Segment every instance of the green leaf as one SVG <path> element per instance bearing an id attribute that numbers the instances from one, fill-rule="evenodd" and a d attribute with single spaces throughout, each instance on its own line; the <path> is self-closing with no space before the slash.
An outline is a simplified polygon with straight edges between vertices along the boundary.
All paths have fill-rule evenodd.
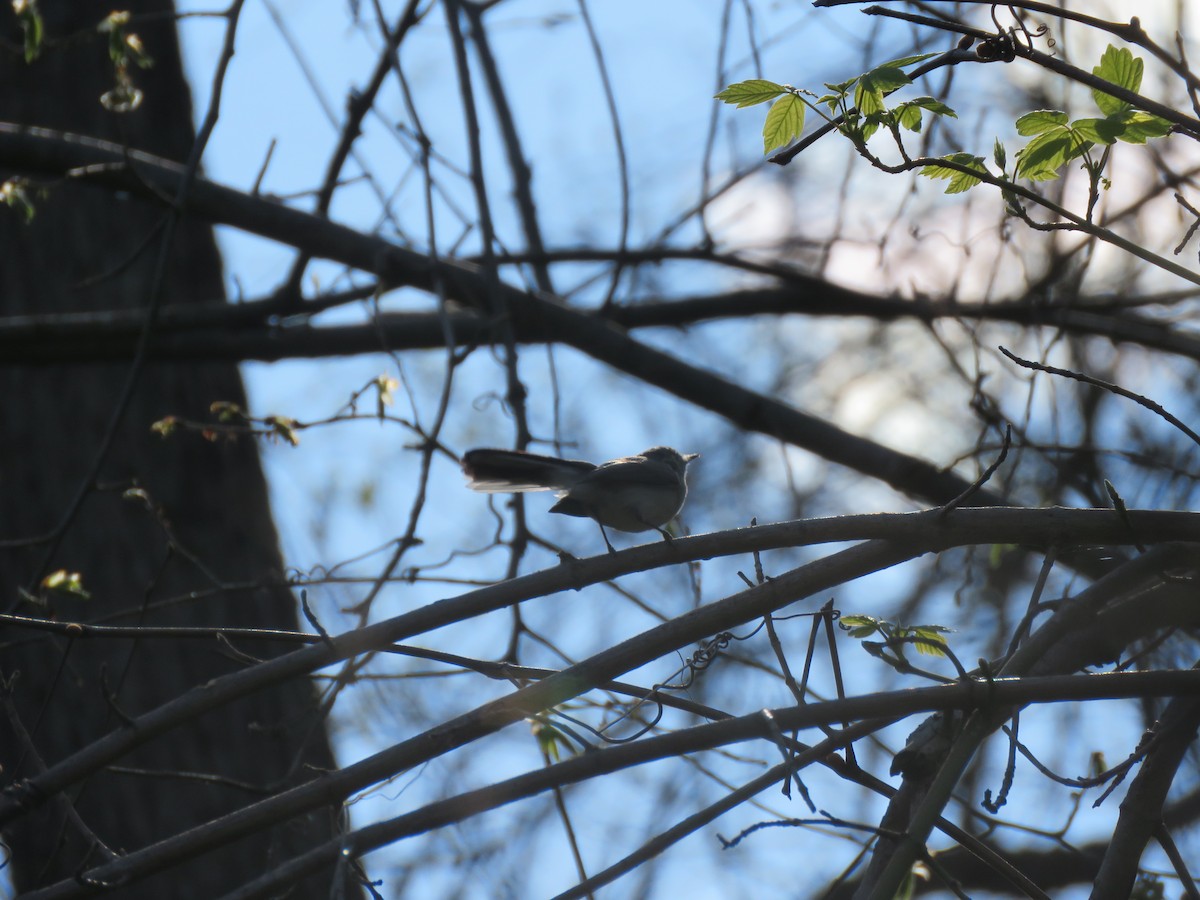
<path id="1" fill-rule="evenodd" d="M 151 431 L 164 438 L 168 437 L 176 430 L 179 425 L 179 419 L 175 416 L 171 415 L 159 420 L 158 420 L 151 425 Z"/>
<path id="2" fill-rule="evenodd" d="M 868 615 L 844 615 L 839 618 L 839 627 L 848 632 L 849 636 L 854 639 L 860 639 L 869 637 L 881 630 L 886 623 L 884 621 Z"/>
<path id="3" fill-rule="evenodd" d="M 912 83 L 911 78 L 899 67 L 910 62 L 926 57 L 908 57 L 901 60 L 885 63 L 869 71 L 858 78 L 854 98 L 855 106 L 865 115 L 881 112 L 886 109 L 883 97 L 888 93 Z"/>
<path id="4" fill-rule="evenodd" d="M 872 69 L 859 78 L 859 88 L 863 90 L 885 92 L 892 91 L 911 84 L 913 80 L 900 68 L 889 64 Z"/>
<path id="5" fill-rule="evenodd" d="M 942 635 L 953 630 L 943 626 L 924 625 L 911 627 L 911 634 L 922 639 L 914 644 L 919 654 L 929 656 L 943 657 L 947 654 L 941 648 L 947 647 L 948 643 Z"/>
<path id="6" fill-rule="evenodd" d="M 23 216 L 25 222 L 29 223 L 35 217 L 36 209 L 26 187 L 26 182 L 20 178 L 12 178 L 0 184 L 0 202 L 17 211 Z"/>
<path id="7" fill-rule="evenodd" d="M 926 624 L 927 625 L 912 626 L 913 631 L 922 633 L 927 632 L 931 635 L 947 634 L 956 632 L 956 629 L 949 626 Z"/>
<path id="8" fill-rule="evenodd" d="M 1006 150 L 999 138 L 994 139 L 993 156 L 993 160 L 999 170 L 1003 173 L 1006 168 Z"/>
<path id="9" fill-rule="evenodd" d="M 24 58 L 26 63 L 30 63 L 37 59 L 40 55 L 44 39 L 44 22 L 34 3 L 25 3 L 19 12 L 19 21 L 24 33 Z"/>
<path id="10" fill-rule="evenodd" d="M 771 81 L 760 79 L 752 79 L 730 85 L 713 98 L 734 105 L 738 108 L 743 108 L 768 102 L 787 92 L 785 87 Z"/>
<path id="11" fill-rule="evenodd" d="M 994 544 L 990 546 L 989 555 L 989 564 L 993 569 L 998 567 L 1003 561 L 1005 556 L 1019 547 L 1015 544 Z"/>
<path id="12" fill-rule="evenodd" d="M 872 136 L 882 127 L 891 127 L 896 121 L 894 114 L 888 109 L 883 111 L 871 114 L 862 118 L 857 138 L 865 143 Z"/>
<path id="13" fill-rule="evenodd" d="M 153 504 L 149 494 L 144 489 L 136 487 L 131 487 L 122 492 L 121 499 L 138 503 L 152 509 Z"/>
<path id="14" fill-rule="evenodd" d="M 272 429 L 272 434 L 281 438 L 292 446 L 299 446 L 299 437 L 296 429 L 298 425 L 297 421 L 289 417 L 277 415 L 269 415 L 264 418 L 264 423 Z"/>
<path id="15" fill-rule="evenodd" d="M 108 36 L 109 52 L 110 58 L 115 68 L 120 69 L 126 68 L 132 60 L 141 68 L 150 68 L 153 64 L 152 58 L 148 55 L 138 34 L 127 31 L 132 19 L 129 10 L 119 10 L 111 13 L 96 26 L 97 31 Z"/>
<path id="16" fill-rule="evenodd" d="M 1118 140 L 1134 144 L 1144 144 L 1149 139 L 1162 137 L 1171 132 L 1172 124 L 1160 117 L 1131 108 L 1119 113 L 1102 118 L 1091 118 L 1076 120 L 1071 126 L 1079 136 L 1095 143 L 1111 144 Z"/>
<path id="17" fill-rule="evenodd" d="M 1099 65 L 1092 70 L 1094 75 L 1135 93 L 1139 91 L 1142 80 L 1144 68 L 1143 61 L 1135 56 L 1126 48 L 1117 48 L 1110 44 L 1104 52 Z M 1132 108 L 1131 104 L 1098 90 L 1093 89 L 1093 99 L 1102 112 L 1109 116 Z"/>
<path id="18" fill-rule="evenodd" d="M 895 108 L 895 121 L 901 127 L 913 132 L 920 132 L 922 125 L 922 115 L 920 107 L 910 103 L 903 103 Z"/>
<path id="19" fill-rule="evenodd" d="M 854 103 L 864 115 L 880 112 L 886 109 L 884 94 L 912 83 L 908 75 L 901 68 L 884 65 L 862 75 L 855 90 Z"/>
<path id="20" fill-rule="evenodd" d="M 1082 119 L 1072 123 L 1072 127 L 1084 138 L 1098 143 L 1111 144 L 1117 140 L 1134 144 L 1143 144 L 1150 139 L 1162 137 L 1171 132 L 1172 124 L 1161 117 L 1135 109 L 1129 108 L 1101 119 Z"/>
<path id="21" fill-rule="evenodd" d="M 378 397 L 379 415 L 383 414 L 383 407 L 392 406 L 395 402 L 395 395 L 401 385 L 398 380 L 385 374 L 380 374 L 372 383 L 378 392 Z"/>
<path id="22" fill-rule="evenodd" d="M 226 423 L 236 421 L 240 422 L 245 421 L 247 417 L 244 411 L 237 403 L 231 401 L 218 400 L 210 402 L 209 412 L 217 417 L 220 422 Z"/>
<path id="23" fill-rule="evenodd" d="M 550 724 L 539 720 L 533 720 L 530 725 L 540 750 L 549 762 L 559 762 L 563 758 L 565 749 L 567 755 L 570 755 L 570 745 L 561 732 Z"/>
<path id="24" fill-rule="evenodd" d="M 1131 110 L 1124 114 L 1126 127 L 1118 139 L 1130 143 L 1145 143 L 1148 139 L 1164 137 L 1171 132 L 1173 125 L 1167 120 L 1153 114 L 1138 110 Z"/>
<path id="25" fill-rule="evenodd" d="M 845 97 L 840 94 L 826 94 L 817 99 L 814 103 L 821 104 L 825 104 L 828 108 L 831 116 L 835 116 L 840 115 L 844 107 Z"/>
<path id="26" fill-rule="evenodd" d="M 957 118 L 955 111 L 947 105 L 928 96 L 923 96 L 900 104 L 894 108 L 897 125 L 913 132 L 920 132 L 922 125 L 922 110 L 926 110 L 936 115 L 943 115 Z"/>
<path id="27" fill-rule="evenodd" d="M 849 615 L 844 615 L 839 618 L 839 623 L 843 628 L 854 627 L 858 627 L 864 625 L 877 625 L 881 620 L 868 615 L 858 614 L 853 614 Z"/>
<path id="28" fill-rule="evenodd" d="M 1030 136 L 1044 133 L 1051 130 L 1067 126 L 1068 122 L 1068 117 L 1066 113 L 1058 110 L 1038 110 L 1026 114 L 1017 119 L 1015 124 L 1018 134 L 1025 136 Z"/>
<path id="29" fill-rule="evenodd" d="M 61 594 L 70 595 L 85 600 L 90 598 L 90 593 L 84 588 L 81 574 L 77 572 L 69 572 L 63 568 L 49 574 L 43 578 L 41 585 L 44 589 Z"/>
<path id="30" fill-rule="evenodd" d="M 950 107 L 944 103 L 928 96 L 923 96 L 914 99 L 908 102 L 937 115 L 942 115 L 950 117 L 957 118 L 957 113 Z"/>
<path id="31" fill-rule="evenodd" d="M 1107 127 L 1099 120 L 1084 120 L 1084 129 L 1078 130 L 1068 121 L 1066 113 L 1056 110 L 1038 110 L 1020 117 L 1015 124 L 1019 134 L 1036 137 L 1017 154 L 1018 163 L 1016 175 L 1034 180 L 1050 180 L 1058 177 L 1063 166 L 1086 153 L 1096 142 L 1111 143 L 1112 137 L 1098 134 Z"/>
<path id="32" fill-rule="evenodd" d="M 824 83 L 824 86 L 830 91 L 836 94 L 843 96 L 858 82 L 859 77 L 858 76 L 840 83 Z"/>
<path id="33" fill-rule="evenodd" d="M 926 60 L 938 55 L 937 53 L 925 53 L 927 54 L 912 55 L 891 60 L 881 65 L 881 67 L 898 68 Z"/>
<path id="34" fill-rule="evenodd" d="M 869 115 L 885 111 L 887 107 L 882 93 L 874 91 L 865 91 L 861 83 L 855 90 L 854 103 L 858 110 L 865 115 Z"/>
<path id="35" fill-rule="evenodd" d="M 1069 162 L 1085 154 L 1094 144 L 1070 128 L 1062 129 L 1041 134 L 1017 153 L 1017 176 L 1037 181 L 1042 180 L 1051 180 L 1059 176 L 1059 170 Z"/>
<path id="36" fill-rule="evenodd" d="M 948 180 L 949 184 L 945 190 L 946 194 L 963 193 L 981 182 L 981 178 L 965 173 L 956 168 L 936 165 L 928 165 L 922 169 L 920 174 L 933 179 Z M 982 158 L 965 152 L 957 152 L 941 158 L 946 161 L 978 172 L 982 175 L 986 175 L 987 171 Z"/>
<path id="37" fill-rule="evenodd" d="M 1088 118 L 1076 120 L 1071 123 L 1071 127 L 1077 135 L 1091 142 L 1108 145 L 1114 143 L 1125 129 L 1125 125 L 1115 117 L 1101 118 Z"/>
<path id="38" fill-rule="evenodd" d="M 764 153 L 768 153 L 791 142 L 802 133 L 805 115 L 805 104 L 799 96 L 789 93 L 778 99 L 772 106 L 768 113 L 763 127 Z"/>
<path id="39" fill-rule="evenodd" d="M 1006 190 L 1002 189 L 1002 196 L 1004 201 L 1006 213 L 1011 216 L 1019 218 L 1023 217 L 1024 208 L 1016 194 L 1010 190 Z M 989 559 L 993 559 L 995 555 L 995 549 L 993 546 Z"/>

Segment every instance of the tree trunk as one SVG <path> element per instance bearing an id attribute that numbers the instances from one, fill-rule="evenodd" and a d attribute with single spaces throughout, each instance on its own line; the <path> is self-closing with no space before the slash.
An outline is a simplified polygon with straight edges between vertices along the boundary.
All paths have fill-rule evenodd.
<path id="1" fill-rule="evenodd" d="M 279 583 L 282 566 L 256 447 L 250 438 L 210 441 L 188 432 L 161 439 L 149 426 L 168 414 L 203 420 L 215 400 L 244 403 L 241 379 L 234 365 L 152 364 L 142 372 L 127 408 L 117 411 L 129 364 L 33 368 L 5 367 L 0 359 L 0 536 L 0 583 L 6 609 L 33 615 L 115 624 L 297 627 L 295 600 Z M 115 767 L 85 781 L 69 797 L 86 828 L 81 828 L 63 799 L 46 804 L 5 835 L 13 854 L 11 871 L 21 891 L 66 878 L 103 859 L 94 838 L 118 852 L 138 848 L 251 802 L 263 791 L 308 779 L 334 764 L 311 683 L 295 682 L 228 707 L 143 746 Z M 39 758 L 52 764 L 143 712 L 246 663 L 221 642 L 160 639 L 73 641 L 10 628 L 4 631 L 0 673 L 13 682 L 11 716 L 0 716 L 0 757 L 6 782 L 32 775 Z M 108 6 L 42 3 L 49 44 L 29 66 L 11 49 L 22 41 L 8 4 L 4 4 L 0 119 L 94 135 L 183 161 L 194 141 L 190 95 L 183 75 L 169 0 L 142 0 L 124 4 L 155 66 L 131 71 L 145 98 L 140 108 L 124 116 L 103 109 L 99 97 L 115 83 L 106 38 L 93 28 Z M 52 184 L 30 223 L 0 206 L 0 315 L 145 307 L 149 302 L 168 209 L 131 198 L 69 184 Z M 266 867 L 336 832 L 336 809 L 224 848 L 119 892 L 121 897 L 212 897 L 261 873 Z M 184 218 L 170 249 L 163 304 L 216 300 L 224 296 L 221 264 L 209 226 Z M 120 415 L 116 437 L 79 511 L 49 558 L 51 543 L 35 540 L 13 547 L 10 542 L 53 532 L 89 474 L 114 415 Z M 22 599 L 50 571 L 80 572 L 90 600 L 55 594 L 46 607 Z M 329 897 L 331 872 L 298 888 L 294 896 Z M 283 647 L 248 643 L 237 648 L 255 657 L 275 656 Z M 135 484 L 147 493 L 152 506 L 124 492 Z M 189 776 L 222 776 L 239 784 Z"/>

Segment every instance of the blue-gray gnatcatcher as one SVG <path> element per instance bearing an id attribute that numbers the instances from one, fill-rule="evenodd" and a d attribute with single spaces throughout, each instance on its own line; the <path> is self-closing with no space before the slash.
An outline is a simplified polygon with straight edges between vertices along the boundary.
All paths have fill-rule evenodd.
<path id="1" fill-rule="evenodd" d="M 558 501 L 549 511 L 574 516 L 591 518 L 598 523 L 609 552 L 615 552 L 604 526 L 627 532 L 657 530 L 669 539 L 663 527 L 678 514 L 687 496 L 686 465 L 700 454 L 682 454 L 671 447 L 652 447 L 638 455 L 614 459 L 598 465 L 582 460 L 563 459 L 519 451 L 498 449 L 472 449 L 462 456 L 462 469 L 469 479 L 469 488 L 485 493 L 522 492 L 553 490 L 558 492 Z"/>

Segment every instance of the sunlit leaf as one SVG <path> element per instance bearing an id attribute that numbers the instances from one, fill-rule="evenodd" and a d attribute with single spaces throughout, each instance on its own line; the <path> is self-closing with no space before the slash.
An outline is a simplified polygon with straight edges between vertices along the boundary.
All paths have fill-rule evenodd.
<path id="1" fill-rule="evenodd" d="M 293 418 L 275 415 L 265 417 L 265 423 L 272 428 L 274 434 L 280 437 L 292 446 L 298 446 L 300 440 L 296 430 L 298 423 Z"/>
<path id="2" fill-rule="evenodd" d="M 912 132 L 920 132 L 922 125 L 922 112 L 920 108 L 910 103 L 903 103 L 895 108 L 894 112 L 895 116 L 895 120 L 898 126 Z"/>
<path id="3" fill-rule="evenodd" d="M 82 577 L 79 572 L 69 572 L 63 568 L 49 574 L 42 579 L 41 586 L 45 589 L 56 593 L 70 595 L 80 599 L 89 599 L 91 595 L 83 586 Z"/>
<path id="4" fill-rule="evenodd" d="M 1167 120 L 1155 115 L 1139 110 L 1132 110 L 1125 114 L 1127 118 L 1126 127 L 1118 139 L 1130 143 L 1144 143 L 1149 139 L 1164 137 L 1171 132 L 1174 126 Z"/>
<path id="5" fill-rule="evenodd" d="M 176 416 L 168 416 L 155 422 L 151 426 L 151 431 L 164 438 L 169 437 L 179 427 L 179 421 Z"/>
<path id="6" fill-rule="evenodd" d="M 840 83 L 824 83 L 825 87 L 832 92 L 840 96 L 844 96 L 858 81 L 859 77 L 857 76 Z"/>
<path id="7" fill-rule="evenodd" d="M 26 182 L 20 178 L 12 178 L 0 184 L 0 202 L 21 214 L 26 223 L 31 222 L 37 212 L 26 188 Z"/>
<path id="8" fill-rule="evenodd" d="M 941 626 L 915 626 L 910 630 L 913 635 L 921 639 L 914 644 L 919 654 L 928 656 L 943 657 L 946 656 L 942 649 L 947 646 L 947 641 L 941 634 L 952 630 Z"/>
<path id="9" fill-rule="evenodd" d="M 30 63 L 34 61 L 40 56 L 44 40 L 44 23 L 41 15 L 34 0 L 14 0 L 13 8 L 23 32 L 23 46 L 25 63 Z"/>
<path id="10" fill-rule="evenodd" d="M 1067 113 L 1056 110 L 1037 110 L 1019 117 L 1015 123 L 1018 134 L 1025 136 L 1036 135 L 1067 126 L 1069 121 Z"/>
<path id="11" fill-rule="evenodd" d="M 730 85 L 713 97 L 737 108 L 748 107 L 770 101 L 787 92 L 785 87 L 774 82 L 762 79 L 752 79 Z"/>
<path id="12" fill-rule="evenodd" d="M 246 417 L 241 407 L 236 403 L 229 401 L 214 401 L 210 404 L 209 411 L 217 417 L 218 421 L 224 423 L 244 421 Z"/>
<path id="13" fill-rule="evenodd" d="M 957 118 L 954 110 L 945 104 L 932 98 L 926 96 L 907 101 L 896 106 L 893 111 L 898 125 L 910 131 L 918 132 L 922 129 L 923 111 L 928 111 L 936 115 L 942 115 Z"/>
<path id="14" fill-rule="evenodd" d="M 852 614 L 850 615 L 844 615 L 839 618 L 839 625 L 845 628 L 859 627 L 865 625 L 878 625 L 881 620 L 868 615 L 858 614 Z"/>
<path id="15" fill-rule="evenodd" d="M 790 93 L 779 98 L 772 106 L 768 113 L 763 128 L 764 154 L 789 143 L 800 136 L 803 129 L 805 114 L 805 105 L 799 96 Z"/>
<path id="16" fill-rule="evenodd" d="M 998 169 L 1003 173 L 1006 168 L 1006 150 L 1002 142 L 997 137 L 994 141 L 993 154 L 993 160 Z"/>
<path id="17" fill-rule="evenodd" d="M 954 109 L 950 107 L 946 104 L 929 96 L 922 96 L 907 102 L 937 115 L 941 115 L 950 117 L 957 118 L 957 114 Z"/>
<path id="18" fill-rule="evenodd" d="M 903 67 L 908 65 L 926 60 L 938 55 L 937 53 L 925 53 L 927 54 L 911 55 L 891 60 L 884 63 L 879 67 L 896 68 Z"/>
<path id="19" fill-rule="evenodd" d="M 375 379 L 374 383 L 378 393 L 378 402 L 381 408 L 392 405 L 395 401 L 395 394 L 399 387 L 399 381 L 391 376 L 381 374 Z"/>
<path id="20" fill-rule="evenodd" d="M 1110 44 L 1103 53 L 1100 64 L 1092 70 L 1094 75 L 1135 93 L 1140 90 L 1144 68 L 1143 60 L 1134 56 L 1127 48 L 1118 48 Z M 1100 110 L 1110 116 L 1132 108 L 1130 104 L 1101 91 L 1093 89 L 1093 98 Z"/>
<path id="21" fill-rule="evenodd" d="M 964 192 L 981 183 L 981 178 L 952 166 L 928 165 L 923 168 L 920 174 L 933 179 L 949 181 L 944 193 L 951 194 Z M 941 157 L 945 161 L 986 175 L 987 171 L 982 158 L 965 152 L 960 152 Z"/>
<path id="22" fill-rule="evenodd" d="M 1094 144 L 1069 127 L 1065 127 L 1039 135 L 1017 154 L 1017 176 L 1037 181 L 1057 178 L 1063 166 L 1087 152 Z"/>
<path id="23" fill-rule="evenodd" d="M 885 94 L 912 83 L 910 77 L 898 67 L 886 65 L 872 70 L 861 76 L 855 89 L 854 102 L 860 112 L 866 115 L 881 112 L 887 108 L 884 99 Z"/>
<path id="24" fill-rule="evenodd" d="M 1126 127 L 1114 117 L 1106 118 L 1086 118 L 1076 120 L 1070 124 L 1076 134 L 1089 141 L 1106 145 L 1114 143 Z"/>

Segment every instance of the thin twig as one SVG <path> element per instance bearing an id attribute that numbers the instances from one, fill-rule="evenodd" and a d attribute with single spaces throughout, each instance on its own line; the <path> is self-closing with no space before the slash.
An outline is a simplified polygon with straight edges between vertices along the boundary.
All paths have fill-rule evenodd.
<path id="1" fill-rule="evenodd" d="M 1021 358 L 1012 353 L 1003 346 L 998 346 L 1000 352 L 1017 364 L 1026 368 L 1072 379 L 1101 388 L 1133 401 L 1155 413 L 1180 430 L 1199 446 L 1200 436 L 1175 416 L 1167 411 L 1158 403 L 1146 397 L 1107 381 L 1070 370 L 1055 367 Z"/>

